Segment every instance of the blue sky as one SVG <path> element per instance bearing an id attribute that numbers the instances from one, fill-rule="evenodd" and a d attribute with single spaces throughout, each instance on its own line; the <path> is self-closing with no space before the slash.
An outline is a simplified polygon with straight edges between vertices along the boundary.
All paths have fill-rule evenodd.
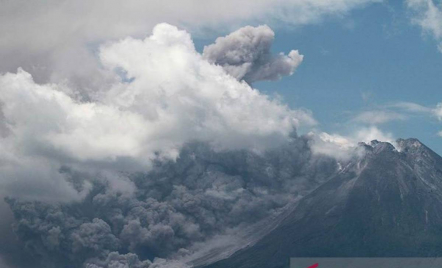
<path id="1" fill-rule="evenodd" d="M 354 117 L 365 111 L 386 111 L 401 115 L 400 119 L 376 125 L 383 131 L 392 133 L 395 138 L 416 137 L 442 155 L 442 138 L 436 134 L 442 129 L 442 125 L 437 118 L 425 113 L 411 113 L 400 109 L 386 108 L 402 102 L 414 103 L 428 107 L 433 107 L 442 100 L 442 81 L 441 77 L 442 63 L 442 55 L 437 48 L 437 42 L 429 35 L 422 32 L 420 28 L 412 23 L 410 10 L 401 1 L 390 1 L 382 4 L 372 4 L 364 8 L 355 10 L 343 18 L 326 19 L 316 24 L 292 28 L 271 25 L 275 33 L 274 52 L 287 52 L 294 48 L 304 55 L 304 60 L 293 76 L 285 77 L 279 81 L 254 83 L 254 87 L 270 94 L 276 93 L 282 96 L 284 101 L 293 108 L 303 107 L 312 111 L 319 124 L 321 131 L 346 135 L 367 124 L 355 122 Z M 195 41 L 198 49 L 213 41 L 213 39 L 199 40 Z"/>

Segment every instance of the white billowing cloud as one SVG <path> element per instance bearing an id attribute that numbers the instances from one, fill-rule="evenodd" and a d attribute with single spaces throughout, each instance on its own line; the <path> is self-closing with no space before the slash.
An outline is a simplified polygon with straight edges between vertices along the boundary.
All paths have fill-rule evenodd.
<path id="1" fill-rule="evenodd" d="M 371 141 L 376 140 L 383 142 L 388 142 L 393 144 L 395 143 L 395 139 L 391 133 L 386 133 L 375 127 L 371 127 L 367 128 L 364 128 L 357 130 L 351 139 L 356 142 L 357 141 L 361 142 L 368 143 Z"/>
<path id="2" fill-rule="evenodd" d="M 354 117 L 352 121 L 362 123 L 373 125 L 376 125 L 386 123 L 391 121 L 402 120 L 406 119 L 407 118 L 403 115 L 399 113 L 393 111 L 383 110 L 375 110 L 371 111 L 365 111 L 359 114 L 355 117 Z"/>
<path id="3" fill-rule="evenodd" d="M 0 59 L 0 72 L 15 71 L 18 67 L 22 67 L 32 74 L 37 81 L 56 81 L 66 79 L 71 80 L 83 87 L 100 87 L 104 81 L 112 80 L 108 75 L 100 72 L 92 53 L 97 44 L 106 40 L 124 38 L 128 36 L 143 36 L 151 31 L 156 24 L 165 22 L 185 27 L 201 34 L 218 31 L 220 25 L 225 32 L 245 24 L 268 22 L 301 25 L 320 22 L 324 17 L 337 17 L 345 15 L 351 10 L 381 0 L 246 0 L 242 1 L 226 0 L 221 3 L 216 0 L 171 0 L 167 1 L 109 0 L 79 0 L 75 1 L 39 0 L 31 1 L 17 0 L 15 1 L 1 1 L 0 6 Z"/>
<path id="4" fill-rule="evenodd" d="M 431 34 L 438 43 L 439 41 L 438 48 L 442 53 L 442 11 L 440 3 L 436 3 L 432 0 L 407 0 L 407 5 L 415 14 L 413 19 L 413 23 L 419 25 L 425 33 Z"/>
<path id="5" fill-rule="evenodd" d="M 347 160 L 362 152 L 358 149 L 358 143 L 362 142 L 369 144 L 371 141 L 376 140 L 384 142 L 389 142 L 395 146 L 395 139 L 391 133 L 385 133 L 376 127 L 372 126 L 372 127 L 358 129 L 349 135 L 345 136 L 338 134 L 331 134 L 323 132 L 318 134 L 310 133 L 312 140 L 311 146 L 313 153 L 325 155 L 342 160 Z"/>
<path id="6" fill-rule="evenodd" d="M 190 37 L 187 33 L 167 24 L 162 24 L 155 27 L 152 36 L 142 40 L 128 39 L 103 47 L 100 53 L 101 60 L 105 67 L 111 69 L 123 69 L 128 79 L 134 79 L 134 82 L 115 85 L 105 96 L 106 101 L 126 111 L 141 115 L 150 124 L 155 123 L 155 131 L 149 135 L 156 138 L 155 147 L 160 140 L 166 142 L 158 148 L 175 147 L 185 141 L 196 139 L 212 142 L 221 148 L 252 148 L 266 147 L 284 139 L 299 123 L 314 124 L 314 120 L 304 111 L 294 111 L 275 100 L 271 100 L 246 84 L 238 81 L 227 73 L 220 67 L 209 63 L 196 52 Z M 172 144 L 167 144 L 171 141 L 177 141 Z"/>
<path id="7" fill-rule="evenodd" d="M 7 134 L 0 139 L 0 146 L 3 152 L 0 167 L 0 189 L 19 195 L 24 188 L 40 185 L 42 195 L 49 193 L 72 198 L 76 193 L 57 170 L 63 165 L 71 165 L 84 169 L 130 169 L 148 166 L 153 159 L 162 158 L 175 159 L 182 145 L 193 140 L 208 142 L 218 150 L 231 149 L 250 149 L 259 151 L 286 142 L 291 132 L 300 124 L 310 125 L 316 123 L 310 114 L 302 110 L 293 110 L 278 101 L 272 99 L 226 73 L 224 69 L 208 62 L 196 50 L 188 33 L 168 24 L 160 24 L 154 28 L 153 34 L 143 40 L 128 38 L 101 47 L 99 55 L 104 68 L 125 75 L 124 79 L 112 85 L 109 90 L 101 92 L 97 101 L 79 101 L 67 94 L 68 90 L 64 85 L 35 83 L 30 74 L 22 70 L 0 76 L 0 101 Z"/>
<path id="8" fill-rule="evenodd" d="M 313 153 L 323 155 L 329 156 L 341 160 L 346 160 L 350 159 L 353 155 L 352 149 L 353 150 L 357 144 L 354 143 L 347 137 L 342 136 L 338 134 L 330 134 L 323 132 L 318 134 L 314 133 L 310 133 L 311 142 L 310 146 Z"/>
<path id="9" fill-rule="evenodd" d="M 141 148 L 137 147 L 142 143 L 143 136 L 148 135 L 148 130 L 143 127 L 144 121 L 140 115 L 118 110 L 120 109 L 100 103 L 79 103 L 60 90 L 57 85 L 50 84 L 44 85 L 38 85 L 32 79 L 31 75 L 20 69 L 16 74 L 9 73 L 1 77 L 0 82 L 1 91 L 0 98 L 3 103 L 3 112 L 12 134 L 7 137 L 5 141 L 9 139 L 28 154 L 44 154 L 50 156 L 59 157 L 60 154 L 69 159 L 74 159 L 80 161 L 108 159 L 111 161 L 120 156 L 134 157 L 140 154 Z M 116 122 L 124 124 L 124 127 L 116 127 Z"/>
<path id="10" fill-rule="evenodd" d="M 203 57 L 210 62 L 221 66 L 230 74 L 240 80 L 244 80 L 249 83 L 261 80 L 278 80 L 283 76 L 292 75 L 295 70 L 303 60 L 303 56 L 296 50 L 292 50 L 287 56 L 282 53 L 273 56 L 270 50 L 274 39 L 274 32 L 266 25 L 256 27 L 246 26 L 224 37 L 217 38 L 214 44 L 204 47 Z"/>

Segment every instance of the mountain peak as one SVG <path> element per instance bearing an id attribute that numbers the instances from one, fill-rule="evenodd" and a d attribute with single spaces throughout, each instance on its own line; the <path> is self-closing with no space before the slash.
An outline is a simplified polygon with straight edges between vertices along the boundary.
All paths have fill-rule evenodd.
<path id="1" fill-rule="evenodd" d="M 431 150 L 416 138 L 412 138 L 404 139 L 400 138 L 396 140 L 394 145 L 389 142 L 384 142 L 376 140 L 372 140 L 372 141 L 368 143 L 360 142 L 359 145 L 365 148 L 368 152 L 375 154 L 390 152 L 400 152 L 413 155 L 417 154 L 421 154 L 431 152 L 432 156 L 434 154 Z"/>
<path id="2" fill-rule="evenodd" d="M 440 257 L 442 215 L 442 158 L 416 139 L 398 139 L 396 148 L 389 142 L 374 141 L 358 144 L 367 151 L 364 159 L 354 159 L 353 163 L 333 176 L 329 180 L 301 199 L 279 225 L 255 244 L 235 253 L 231 257 L 208 266 L 212 268 L 234 267 L 243 268 L 259 267 L 274 268 L 288 267 L 289 257 L 398 257 L 402 256 L 413 257 Z"/>
<path id="3" fill-rule="evenodd" d="M 377 140 L 373 140 L 369 143 L 361 142 L 360 141 L 359 146 L 363 147 L 366 151 L 371 153 L 376 154 L 388 152 L 394 152 L 397 150 L 396 149 L 391 143 L 387 142 L 382 142 Z"/>
<path id="4" fill-rule="evenodd" d="M 398 139 L 396 142 L 400 150 L 406 152 L 410 151 L 414 151 L 419 150 L 423 148 L 426 148 L 426 146 L 417 139 L 415 138 L 409 138 L 407 139 Z"/>
<path id="5" fill-rule="evenodd" d="M 382 152 L 387 151 L 387 152 L 394 151 L 396 150 L 394 146 L 391 143 L 387 142 L 383 142 L 376 140 L 374 140 L 370 142 L 370 144 L 373 149 L 374 153 L 378 153 Z"/>

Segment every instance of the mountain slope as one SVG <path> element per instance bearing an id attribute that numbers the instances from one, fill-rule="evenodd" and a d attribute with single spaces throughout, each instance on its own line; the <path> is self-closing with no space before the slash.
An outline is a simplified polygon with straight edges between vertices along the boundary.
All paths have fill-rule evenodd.
<path id="1" fill-rule="evenodd" d="M 238 252 L 229 258 L 207 266 L 211 268 L 224 267 L 233 267 L 237 268 L 256 267 L 263 268 L 288 267 L 289 257 L 338 257 L 401 256 L 405 257 L 418 256 L 438 256 L 442 254 L 442 158 L 415 139 L 397 140 L 398 151 L 391 144 L 374 141 L 369 145 L 362 145 L 367 153 L 363 158 L 353 161 L 342 169 L 338 174 L 316 190 L 301 200 L 296 209 L 281 222 L 279 226 L 254 245 Z"/>

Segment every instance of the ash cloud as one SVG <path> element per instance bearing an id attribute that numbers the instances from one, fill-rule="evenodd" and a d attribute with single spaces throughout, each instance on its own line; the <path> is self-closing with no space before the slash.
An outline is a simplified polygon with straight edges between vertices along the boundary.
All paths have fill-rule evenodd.
<path id="1" fill-rule="evenodd" d="M 85 264 L 85 268 L 124 268 L 128 267 L 133 268 L 147 268 L 152 266 L 150 261 L 146 260 L 144 261 L 140 261 L 137 255 L 132 253 L 124 254 L 120 254 L 117 252 L 111 252 L 106 258 L 105 260 L 101 260 L 97 259 L 96 260 L 92 260 Z"/>
<path id="2" fill-rule="evenodd" d="M 186 32 L 168 24 L 160 24 L 154 28 L 152 35 L 144 39 L 128 38 L 101 46 L 99 56 L 101 64 L 107 71 L 121 71 L 126 75 L 103 92 L 98 92 L 94 100 L 78 100 L 69 94 L 70 88 L 63 84 L 40 84 L 35 82 L 31 74 L 21 69 L 14 73 L 7 73 L 0 76 L 0 102 L 5 125 L 0 127 L 7 130 L 0 140 L 1 159 L 0 172 L 0 190 L 14 196 L 42 201 L 81 200 L 89 190 L 88 178 L 96 176 L 106 177 L 117 171 L 133 172 L 149 169 L 154 159 L 176 159 L 182 146 L 188 142 L 200 141 L 209 143 L 218 150 L 245 149 L 260 151 L 286 143 L 292 131 L 299 125 L 311 125 L 316 123 L 308 111 L 291 109 L 280 101 L 272 99 L 226 73 L 221 67 L 211 64 L 196 51 L 190 35 Z M 85 174 L 83 183 L 74 187 L 65 173 L 59 171 L 64 166 L 72 166 Z"/>
<path id="3" fill-rule="evenodd" d="M 46 267 L 80 267 L 95 268 L 126 267 L 130 264 L 134 267 L 169 267 L 204 248 L 204 242 L 239 227 L 251 225 L 256 222 L 278 214 L 286 205 L 312 190 L 328 178 L 337 168 L 336 162 L 331 158 L 314 156 L 308 146 L 309 138 L 293 138 L 289 145 L 270 150 L 263 154 L 259 154 L 246 150 L 223 152 L 213 151 L 208 144 L 194 143 L 185 146 L 176 161 L 158 161 L 149 173 L 139 173 L 130 175 L 130 181 L 134 186 L 134 192 L 122 192 L 113 188 L 108 182 L 99 180 L 93 181 L 93 188 L 83 201 L 64 204 L 52 204 L 8 198 L 7 201 L 15 215 L 14 231 L 25 245 L 26 251 L 37 259 Z"/>
<path id="4" fill-rule="evenodd" d="M 24 250 L 24 243 L 19 239 L 13 231 L 11 227 L 15 221 L 14 216 L 8 204 L 4 201 L 4 197 L 0 196 L 0 213 L 1 217 L 0 222 L 0 267 L 5 268 L 38 268 L 40 267 L 35 260 L 29 253 Z"/>
<path id="5" fill-rule="evenodd" d="M 292 75 L 297 67 L 301 64 L 303 57 L 297 50 L 291 50 L 287 56 L 282 53 L 275 55 L 271 54 L 271 48 L 274 38 L 274 32 L 266 25 L 256 27 L 246 26 L 224 37 L 217 38 L 214 44 L 204 47 L 203 57 L 210 62 L 221 66 L 231 75 L 239 80 L 243 80 L 250 83 L 262 80 L 278 80 L 285 76 Z"/>

